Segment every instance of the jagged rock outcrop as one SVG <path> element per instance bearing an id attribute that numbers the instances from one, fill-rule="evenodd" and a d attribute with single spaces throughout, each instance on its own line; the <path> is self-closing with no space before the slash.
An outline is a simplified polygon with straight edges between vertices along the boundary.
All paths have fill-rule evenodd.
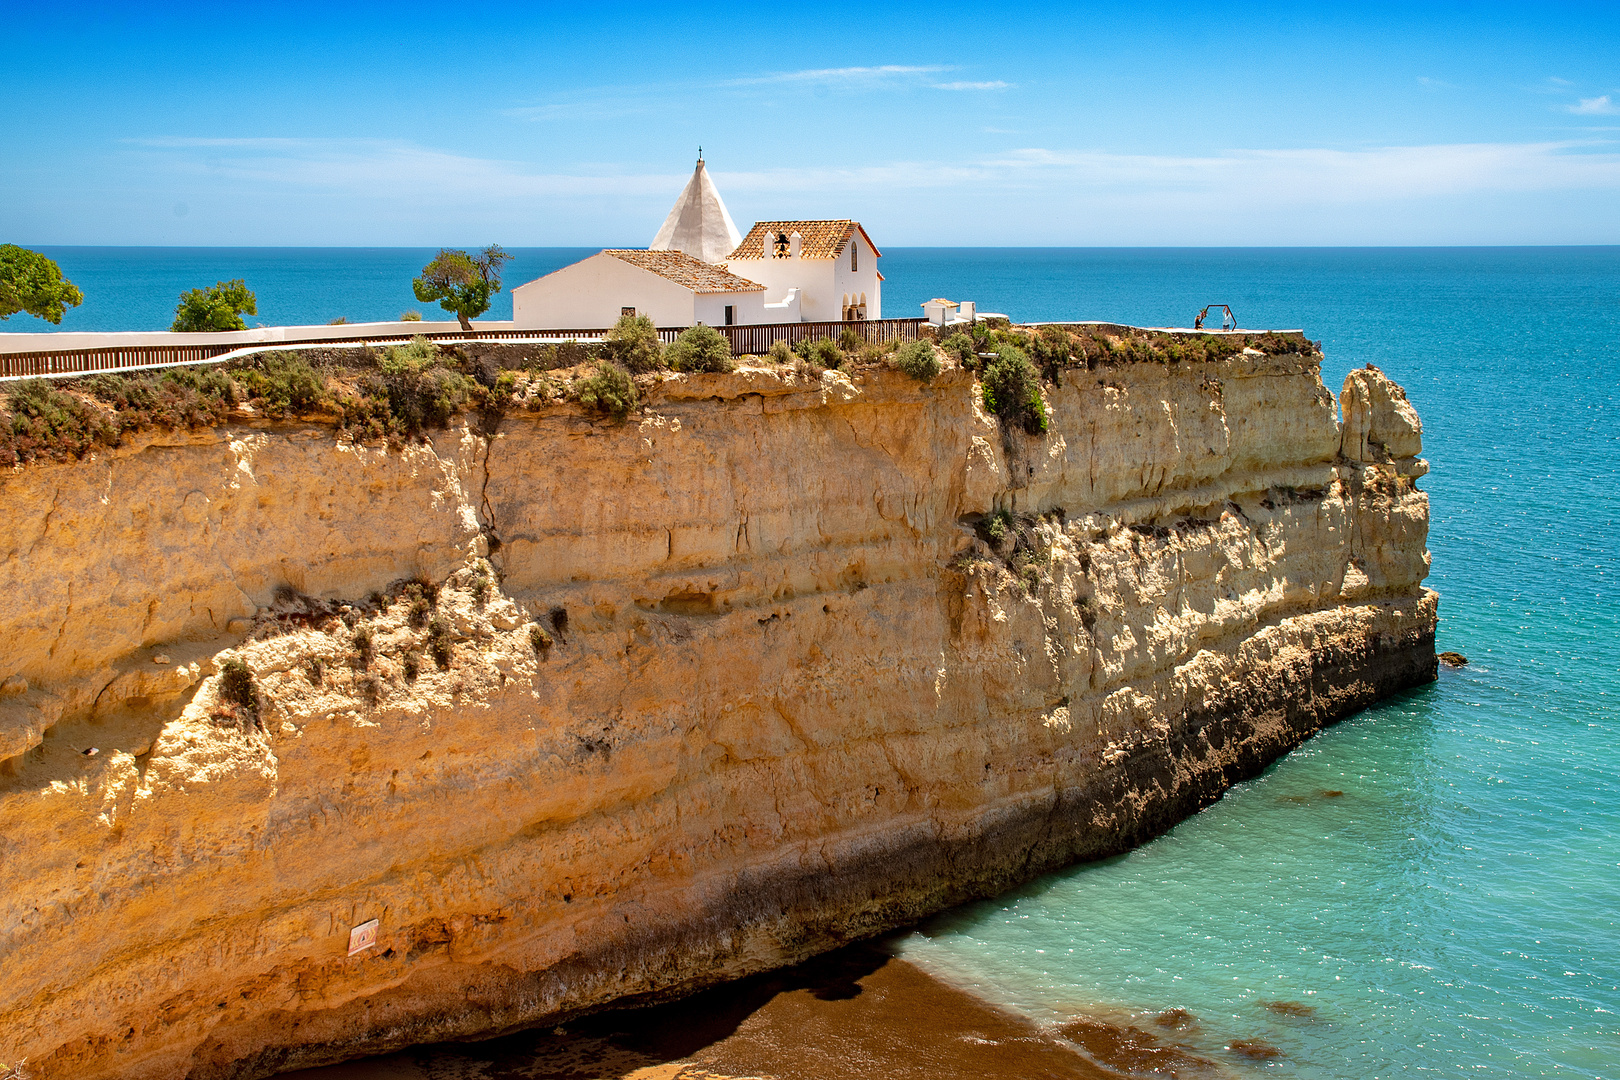
<path id="1" fill-rule="evenodd" d="M 1343 426 L 1313 358 L 1250 353 L 1215 363 L 1107 365 L 1065 373 L 1044 437 L 1005 432 L 980 410 L 971 374 L 951 367 L 928 387 L 886 370 L 811 378 L 774 368 L 664 379 L 630 423 L 610 424 L 563 405 L 508 416 L 492 441 L 465 426 L 404 449 L 343 445 L 320 425 L 253 424 L 127 446 L 89 462 L 22 468 L 0 478 L 9 518 L 0 569 L 0 1062 L 26 1056 L 40 1078 L 251 1077 L 423 1041 L 494 1033 L 631 997 L 670 994 L 782 963 L 1153 836 L 1340 716 L 1434 676 L 1435 597 L 1419 585 L 1428 569 L 1419 423 L 1399 388 L 1371 369 L 1346 381 Z M 253 673 L 258 708 L 228 701 L 219 671 L 235 658 Z M 350 929 L 376 918 L 377 945 L 348 956 Z"/>

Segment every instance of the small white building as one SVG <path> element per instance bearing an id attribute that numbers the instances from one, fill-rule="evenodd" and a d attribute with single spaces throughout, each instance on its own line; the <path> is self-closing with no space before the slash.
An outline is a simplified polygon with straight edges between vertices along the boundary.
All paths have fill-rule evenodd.
<path id="1" fill-rule="evenodd" d="M 728 271 L 763 284 L 771 307 L 796 302 L 796 316 L 773 317 L 771 321 L 857 321 L 881 318 L 881 276 L 876 266 L 881 254 L 858 222 L 848 219 L 757 222 L 725 260 Z"/>
<path id="2" fill-rule="evenodd" d="M 940 327 L 944 327 L 961 324 L 971 324 L 977 320 L 976 303 L 972 301 L 956 302 L 941 298 L 935 298 L 922 304 L 924 319 L 931 324 Z"/>
<path id="3" fill-rule="evenodd" d="M 667 250 L 609 249 L 513 289 L 514 325 L 520 328 L 598 330 L 610 327 L 624 314 L 645 314 L 659 327 L 689 326 L 701 322 L 712 326 L 767 323 L 764 286 L 680 251 Z"/>
<path id="4" fill-rule="evenodd" d="M 688 326 L 700 322 L 715 326 L 772 323 L 858 321 L 881 318 L 881 276 L 876 267 L 881 255 L 858 222 L 849 219 L 758 222 L 741 238 L 700 157 L 693 173 L 648 250 L 610 249 L 513 289 L 514 323 L 517 328 L 599 330 L 612 326 L 623 313 L 646 314 L 660 327 Z"/>

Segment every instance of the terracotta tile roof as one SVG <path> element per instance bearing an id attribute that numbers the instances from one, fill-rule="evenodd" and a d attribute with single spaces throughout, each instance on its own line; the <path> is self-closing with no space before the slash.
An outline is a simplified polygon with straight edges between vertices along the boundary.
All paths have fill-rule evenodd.
<path id="1" fill-rule="evenodd" d="M 844 251 L 851 236 L 858 230 L 877 257 L 882 256 L 859 223 L 848 219 L 832 220 L 782 221 L 758 221 L 727 259 L 761 259 L 768 256 L 767 237 L 773 242 L 777 233 L 791 234 L 796 231 L 801 235 L 801 258 L 827 260 L 836 258 Z"/>
<path id="2" fill-rule="evenodd" d="M 637 267 L 650 271 L 697 293 L 732 293 L 764 291 L 765 286 L 728 272 L 725 268 L 705 262 L 677 250 L 608 249 L 601 252 Z"/>

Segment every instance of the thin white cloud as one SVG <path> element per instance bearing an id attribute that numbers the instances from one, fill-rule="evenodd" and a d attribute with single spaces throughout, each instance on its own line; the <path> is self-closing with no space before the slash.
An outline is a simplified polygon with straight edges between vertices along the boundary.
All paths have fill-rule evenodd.
<path id="1" fill-rule="evenodd" d="M 718 171 L 714 178 L 737 216 L 858 216 L 924 243 L 939 235 L 942 214 L 985 241 L 1046 242 L 1324 242 L 1478 242 L 1480 215 L 1459 217 L 1442 232 L 1435 216 L 1472 206 L 1490 207 L 1517 193 L 1527 208 L 1566 206 L 1570 197 L 1620 202 L 1620 155 L 1614 141 L 1588 140 L 1519 144 L 1453 144 L 1355 149 L 1304 148 L 1230 151 L 1211 155 L 1150 155 L 1034 147 L 956 160 L 899 160 L 841 167 L 796 161 L 756 171 Z M 636 242 L 643 225 L 649 237 L 688 175 L 678 172 L 620 172 L 598 166 L 567 174 L 527 161 L 461 155 L 408 143 L 381 140 L 197 139 L 139 139 L 127 152 L 146 158 L 147 185 L 173 206 L 172 192 L 187 192 L 192 205 L 258 206 L 267 228 L 286 233 L 288 216 L 326 214 L 325 242 L 396 242 L 427 227 L 530 237 L 526 242 Z M 1520 229 L 1508 242 L 1550 242 Z"/>
<path id="2" fill-rule="evenodd" d="M 1566 106 L 1568 112 L 1578 115 L 1613 115 L 1620 114 L 1620 109 L 1611 99 L 1611 95 L 1603 95 L 1595 98 L 1580 99 L 1578 104 Z"/>
<path id="3" fill-rule="evenodd" d="M 288 138 L 262 137 L 200 137 L 164 136 L 149 138 L 128 138 L 119 140 L 125 144 L 174 149 L 193 148 L 282 149 L 309 146 L 313 140 Z"/>
<path id="4" fill-rule="evenodd" d="M 516 119 L 540 122 L 580 120 L 598 120 L 620 118 L 652 111 L 650 105 L 646 101 L 617 98 L 605 98 L 594 100 L 548 103 L 532 105 L 516 106 L 501 110 L 501 115 Z"/>
<path id="5" fill-rule="evenodd" d="M 654 112 L 664 107 L 672 92 L 691 93 L 743 90 L 771 86 L 819 86 L 838 90 L 858 91 L 921 83 L 928 77 L 955 69 L 944 65 L 882 65 L 772 72 L 715 82 L 681 82 L 584 88 L 569 100 L 519 104 L 500 110 L 500 114 L 514 119 L 540 122 L 609 119 Z M 941 85 L 946 89 L 998 89 L 1006 83 L 961 83 Z"/>
<path id="6" fill-rule="evenodd" d="M 882 65 L 835 68 L 809 69 L 786 72 L 776 72 L 729 80 L 720 85 L 738 86 L 789 83 L 817 83 L 831 85 L 845 85 L 878 82 L 908 77 L 934 74 L 951 70 L 948 66 Z"/>
<path id="7" fill-rule="evenodd" d="M 1606 140 L 1500 144 L 1449 144 L 1343 150 L 1316 148 L 1241 150 L 1202 156 L 1149 155 L 1027 148 L 967 161 L 899 161 L 841 168 L 794 165 L 764 171 L 723 171 L 715 174 L 728 192 L 776 195 L 883 188 L 919 190 L 958 187 L 988 191 L 1050 186 L 1054 191 L 1128 192 L 1320 203 L 1352 203 L 1476 192 L 1620 187 L 1620 156 Z M 270 185 L 353 191 L 373 195 L 514 198 L 661 194 L 680 189 L 685 173 L 566 174 L 539 170 L 527 162 L 462 155 L 388 140 L 200 139 L 178 137 L 128 140 L 155 153 L 174 169 Z"/>
<path id="8" fill-rule="evenodd" d="M 953 81 L 955 82 L 937 83 L 931 84 L 934 89 L 958 91 L 985 91 L 1007 89 L 1012 84 L 1002 81 Z"/>
<path id="9" fill-rule="evenodd" d="M 1456 85 L 1446 81 L 1434 78 L 1423 76 L 1419 76 L 1416 81 L 1421 85 L 1426 87 L 1440 89 L 1458 89 Z"/>

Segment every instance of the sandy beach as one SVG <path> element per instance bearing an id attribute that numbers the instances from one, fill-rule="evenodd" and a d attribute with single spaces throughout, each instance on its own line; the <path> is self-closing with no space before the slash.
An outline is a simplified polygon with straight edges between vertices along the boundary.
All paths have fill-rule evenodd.
<path id="1" fill-rule="evenodd" d="M 868 1077 L 890 1080 L 1014 1080 L 1109 1080 L 1148 1072 L 1162 1076 L 1198 1077 L 1222 1075 L 1214 1063 L 1177 1048 L 1147 1031 L 1083 1020 L 1051 1032 L 995 1008 L 873 945 L 856 945 L 786 970 L 731 983 L 678 1002 L 649 1008 L 617 1010 L 554 1029 L 530 1031 L 480 1043 L 442 1044 L 331 1067 L 283 1074 L 285 1080 L 721 1080 L 748 1078 L 828 1080 Z"/>

